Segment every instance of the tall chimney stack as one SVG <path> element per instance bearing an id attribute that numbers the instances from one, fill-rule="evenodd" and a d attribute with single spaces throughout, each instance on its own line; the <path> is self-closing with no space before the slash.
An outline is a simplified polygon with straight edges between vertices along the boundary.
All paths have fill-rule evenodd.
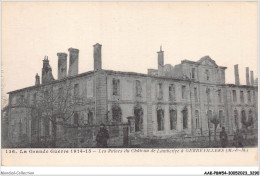
<path id="1" fill-rule="evenodd" d="M 162 51 L 162 46 L 160 46 L 160 51 L 156 52 L 158 53 L 158 76 L 163 76 L 164 74 L 164 51 Z"/>
<path id="2" fill-rule="evenodd" d="M 79 50 L 74 48 L 70 48 L 68 49 L 69 53 L 69 69 L 68 76 L 73 76 L 78 74 L 78 64 L 79 60 L 78 56 L 79 54 Z"/>
<path id="3" fill-rule="evenodd" d="M 98 43 L 97 42 L 94 46 L 93 44 L 94 50 L 94 55 L 93 53 L 94 57 L 94 71 L 97 71 L 102 69 L 102 65 L 101 52 L 102 45 Z"/>
<path id="4" fill-rule="evenodd" d="M 235 66 L 234 64 L 234 68 L 235 80 L 235 85 L 240 85 L 239 72 L 238 68 L 238 64 L 236 64 Z"/>
<path id="5" fill-rule="evenodd" d="M 39 86 L 40 84 L 40 75 L 39 77 L 38 72 L 35 77 L 35 86 Z"/>
<path id="6" fill-rule="evenodd" d="M 246 67 L 246 85 L 250 86 L 248 85 L 250 85 L 249 78 L 249 67 Z"/>
<path id="7" fill-rule="evenodd" d="M 67 77 L 67 54 L 65 53 L 57 53 L 58 59 L 58 80 L 62 79 L 66 77 Z"/>
<path id="8" fill-rule="evenodd" d="M 250 71 L 251 82 L 251 86 L 254 86 L 254 78 L 253 71 Z"/>

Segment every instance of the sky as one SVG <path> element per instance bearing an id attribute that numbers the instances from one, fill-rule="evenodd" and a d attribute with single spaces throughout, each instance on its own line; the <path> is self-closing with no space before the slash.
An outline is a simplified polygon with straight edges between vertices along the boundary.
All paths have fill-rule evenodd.
<path id="1" fill-rule="evenodd" d="M 161 44 L 164 51 L 164 64 L 178 65 L 184 59 L 195 61 L 208 54 L 220 66 L 226 66 L 226 83 L 234 83 L 234 65 L 239 64 L 240 83 L 245 85 L 245 66 L 254 72 L 254 77 L 257 78 L 257 2 L 2 2 L 2 56 L 1 60 L 2 72 L 2 103 L 7 97 L 7 92 L 34 85 L 36 72 L 41 76 L 42 61 L 44 56 L 48 56 L 53 73 L 54 78 L 57 79 L 57 52 L 68 52 L 68 48 L 72 47 L 79 49 L 79 73 L 93 70 L 93 44 L 98 43 L 102 44 L 102 69 L 147 73 L 148 68 L 157 68 L 157 53 Z"/>

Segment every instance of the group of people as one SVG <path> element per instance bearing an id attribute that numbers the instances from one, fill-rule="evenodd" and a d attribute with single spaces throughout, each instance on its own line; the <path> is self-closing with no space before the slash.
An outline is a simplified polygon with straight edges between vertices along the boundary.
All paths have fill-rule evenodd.
<path id="1" fill-rule="evenodd" d="M 243 147 L 244 145 L 244 138 L 242 134 L 239 130 L 239 128 L 234 135 L 233 141 L 233 145 L 236 147 Z M 220 143 L 222 148 L 223 148 L 227 147 L 228 143 L 228 136 L 225 130 L 225 127 L 222 127 L 222 131 L 220 133 Z"/>
<path id="2" fill-rule="evenodd" d="M 104 124 L 101 124 L 100 127 L 99 131 L 96 138 L 97 146 L 99 148 L 106 148 L 108 147 L 107 142 L 109 138 L 109 134 L 107 129 L 106 128 Z M 242 134 L 238 129 L 234 135 L 233 144 L 236 147 L 243 147 L 244 145 L 244 139 Z M 222 131 L 220 133 L 220 143 L 222 148 L 224 148 L 228 146 L 228 136 L 225 130 L 225 127 L 222 127 Z"/>

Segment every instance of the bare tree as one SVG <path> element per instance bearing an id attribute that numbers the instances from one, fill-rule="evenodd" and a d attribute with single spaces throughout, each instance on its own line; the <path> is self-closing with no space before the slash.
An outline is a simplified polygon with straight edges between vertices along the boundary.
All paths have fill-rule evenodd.
<path id="1" fill-rule="evenodd" d="M 40 128 L 41 124 L 47 125 L 46 131 L 51 138 L 51 146 L 54 147 L 56 146 L 57 136 L 57 126 L 59 125 L 65 127 L 78 127 L 80 123 L 74 124 L 71 123 L 71 119 L 74 115 L 76 111 L 77 107 L 84 106 L 84 96 L 80 97 L 79 94 L 79 87 L 74 85 L 72 86 L 71 82 L 68 80 L 58 84 L 53 84 L 42 86 L 35 88 L 35 91 L 32 91 L 33 95 L 33 100 L 26 99 L 22 96 L 19 101 L 12 105 L 11 108 L 23 107 L 31 110 L 32 123 L 31 128 L 34 128 L 36 137 L 37 138 L 36 143 L 40 144 Z M 50 130 L 52 135 L 49 135 Z M 49 124 L 51 124 L 51 130 L 49 125 Z"/>
<path id="2" fill-rule="evenodd" d="M 56 145 L 57 135 L 57 126 L 60 125 L 66 127 L 70 126 L 73 127 L 78 127 L 79 124 L 71 124 L 69 121 L 74 114 L 76 110 L 76 107 L 85 105 L 84 104 L 83 97 L 79 97 L 79 87 L 72 86 L 70 82 L 64 82 L 58 87 L 54 87 L 54 85 L 48 85 L 40 89 L 37 93 L 37 97 L 33 107 L 34 112 L 35 112 L 39 119 L 38 122 L 42 121 L 46 123 L 47 123 L 51 122 L 51 126 L 53 147 L 57 146 Z"/>

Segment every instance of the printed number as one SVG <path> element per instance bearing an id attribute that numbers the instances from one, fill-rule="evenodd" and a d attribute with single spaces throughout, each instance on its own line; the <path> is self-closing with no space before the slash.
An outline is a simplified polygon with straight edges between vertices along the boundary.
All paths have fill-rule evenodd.
<path id="1" fill-rule="evenodd" d="M 16 151 L 14 150 L 6 150 L 6 153 L 16 153 Z"/>

